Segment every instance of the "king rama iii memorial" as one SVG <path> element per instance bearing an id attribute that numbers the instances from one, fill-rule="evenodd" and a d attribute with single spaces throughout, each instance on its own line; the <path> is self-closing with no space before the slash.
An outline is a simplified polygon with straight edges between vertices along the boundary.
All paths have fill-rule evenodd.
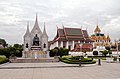
<path id="1" fill-rule="evenodd" d="M 44 29 L 42 33 L 41 30 L 39 27 L 38 21 L 37 18 L 37 14 L 36 16 L 36 20 L 33 28 L 30 33 L 29 28 L 29 24 L 27 24 L 27 28 L 26 32 L 24 36 L 24 45 L 23 56 L 21 57 L 26 58 L 33 58 L 37 59 L 42 58 L 48 58 L 49 57 L 48 46 L 48 36 L 46 32 L 45 23 L 44 25 Z"/>

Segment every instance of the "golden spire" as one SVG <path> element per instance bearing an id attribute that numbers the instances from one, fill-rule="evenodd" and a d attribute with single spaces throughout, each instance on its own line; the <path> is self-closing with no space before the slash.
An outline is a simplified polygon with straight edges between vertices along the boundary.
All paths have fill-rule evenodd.
<path id="1" fill-rule="evenodd" d="M 109 34 L 107 37 L 107 40 L 111 41 L 109 40 L 111 40 Z"/>
<path id="2" fill-rule="evenodd" d="M 101 31 L 97 23 L 97 26 L 94 32 L 96 33 L 100 33 Z"/>
<path id="3" fill-rule="evenodd" d="M 106 46 L 108 46 L 108 42 L 106 42 Z"/>
<path id="4" fill-rule="evenodd" d="M 101 45 L 104 46 L 104 42 L 103 41 Z"/>
<path id="5" fill-rule="evenodd" d="M 106 40 L 106 36 L 104 34 L 103 39 L 104 40 Z"/>
<path id="6" fill-rule="evenodd" d="M 114 43 L 110 42 L 110 46 L 111 45 Z"/>

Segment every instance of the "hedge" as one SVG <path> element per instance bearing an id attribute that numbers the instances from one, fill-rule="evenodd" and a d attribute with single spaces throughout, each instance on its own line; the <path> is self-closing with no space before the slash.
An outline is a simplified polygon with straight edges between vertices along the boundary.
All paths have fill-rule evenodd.
<path id="1" fill-rule="evenodd" d="M 79 61 L 75 62 L 75 61 L 63 60 L 62 61 L 62 62 L 70 64 L 79 64 Z M 90 62 L 81 62 L 81 64 L 95 64 L 97 62 L 94 60 Z"/>
<path id="2" fill-rule="evenodd" d="M 9 61 L 8 58 L 7 58 L 4 56 L 0 56 L 0 64 L 1 64 L 5 63 Z"/>
<path id="3" fill-rule="evenodd" d="M 78 56 L 74 57 L 65 56 L 65 57 L 60 58 L 61 61 L 65 63 L 72 64 L 79 64 L 80 60 L 79 61 Z M 93 64 L 97 62 L 91 59 L 93 58 L 82 58 L 81 60 L 81 64 Z"/>

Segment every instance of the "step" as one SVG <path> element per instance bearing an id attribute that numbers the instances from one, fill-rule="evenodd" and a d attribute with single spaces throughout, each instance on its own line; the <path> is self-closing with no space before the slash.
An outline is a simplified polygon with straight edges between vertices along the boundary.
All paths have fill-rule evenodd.
<path id="1" fill-rule="evenodd" d="M 35 59 L 22 58 L 20 59 L 10 59 L 10 62 L 13 63 L 37 63 L 50 62 L 58 62 L 59 60 L 58 59 L 48 58 Z"/>

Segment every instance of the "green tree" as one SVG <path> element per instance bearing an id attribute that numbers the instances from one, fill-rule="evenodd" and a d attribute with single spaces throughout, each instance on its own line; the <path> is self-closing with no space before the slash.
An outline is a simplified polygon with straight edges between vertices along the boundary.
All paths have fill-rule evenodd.
<path id="1" fill-rule="evenodd" d="M 18 48 L 22 48 L 22 45 L 18 44 L 14 44 L 14 46 L 12 47 Z"/>
<path id="2" fill-rule="evenodd" d="M 62 57 L 64 55 L 68 55 L 69 51 L 69 49 L 64 48 L 60 48 L 60 57 Z"/>
<path id="3" fill-rule="evenodd" d="M 56 57 L 58 53 L 58 49 L 53 49 L 52 52 L 56 54 L 55 55 Z"/>
<path id="4" fill-rule="evenodd" d="M 4 54 L 2 55 L 4 55 L 8 58 L 9 58 L 11 54 L 10 53 L 10 49 L 8 48 L 4 48 L 3 51 Z"/>
<path id="5" fill-rule="evenodd" d="M 51 57 L 55 56 L 59 56 L 62 57 L 64 55 L 68 55 L 69 51 L 69 49 L 64 48 L 60 47 L 62 48 L 55 47 L 54 49 L 48 50 L 50 51 L 50 55 Z"/>
<path id="6" fill-rule="evenodd" d="M 4 55 L 3 49 L 0 49 L 0 55 Z"/>
<path id="7" fill-rule="evenodd" d="M 109 49 L 108 54 L 111 55 L 112 53 L 111 49 L 110 51 Z"/>
<path id="8" fill-rule="evenodd" d="M 52 57 L 56 56 L 56 55 L 58 51 L 57 49 L 52 49 L 48 51 L 50 51 L 49 55 L 50 53 L 50 57 Z"/>
<path id="9" fill-rule="evenodd" d="M 109 51 L 105 50 L 101 53 L 105 56 L 106 58 L 106 55 L 109 53 L 107 52 Z"/>
<path id="10" fill-rule="evenodd" d="M 0 44 L 3 45 L 4 48 L 8 45 L 4 39 L 0 39 Z"/>
<path id="11" fill-rule="evenodd" d="M 53 48 L 58 50 L 57 55 L 58 57 L 60 54 L 60 49 L 57 47 Z"/>
<path id="12" fill-rule="evenodd" d="M 64 56 L 63 55 L 64 50 L 61 46 L 60 51 L 60 57 Z"/>

